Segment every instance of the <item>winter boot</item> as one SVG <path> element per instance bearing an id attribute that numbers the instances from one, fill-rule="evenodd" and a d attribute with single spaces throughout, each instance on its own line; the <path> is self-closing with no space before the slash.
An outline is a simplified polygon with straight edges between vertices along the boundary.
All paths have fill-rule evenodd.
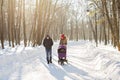
<path id="1" fill-rule="evenodd" d="M 47 56 L 47 63 L 48 65 L 50 61 L 49 60 Z"/>
<path id="2" fill-rule="evenodd" d="M 49 64 L 50 63 L 48 59 L 47 64 Z"/>
<path id="3" fill-rule="evenodd" d="M 52 57 L 50 57 L 50 63 L 52 63 Z"/>

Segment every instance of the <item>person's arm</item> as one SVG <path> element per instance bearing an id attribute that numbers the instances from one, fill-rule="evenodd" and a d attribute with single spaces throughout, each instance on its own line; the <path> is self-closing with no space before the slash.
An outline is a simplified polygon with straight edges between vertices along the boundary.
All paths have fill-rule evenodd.
<path id="1" fill-rule="evenodd" d="M 60 39 L 59 45 L 63 44 L 62 43 L 62 40 Z"/>
<path id="2" fill-rule="evenodd" d="M 65 43 L 67 46 L 67 39 L 65 39 Z"/>

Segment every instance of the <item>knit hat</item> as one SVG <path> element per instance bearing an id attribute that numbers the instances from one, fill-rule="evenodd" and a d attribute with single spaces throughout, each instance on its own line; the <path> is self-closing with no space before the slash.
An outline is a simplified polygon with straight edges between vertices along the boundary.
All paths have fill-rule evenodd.
<path id="1" fill-rule="evenodd" d="M 65 35 L 63 34 L 61 34 L 61 39 L 64 39 L 65 37 Z"/>

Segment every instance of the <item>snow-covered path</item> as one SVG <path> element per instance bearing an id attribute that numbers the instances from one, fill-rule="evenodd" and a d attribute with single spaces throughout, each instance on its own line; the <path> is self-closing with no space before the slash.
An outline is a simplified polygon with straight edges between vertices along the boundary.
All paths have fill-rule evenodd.
<path id="1" fill-rule="evenodd" d="M 53 47 L 52 54 L 53 52 L 53 63 L 51 64 L 47 64 L 46 61 L 45 55 L 45 51 L 43 46 L 41 46 L 33 48 L 34 47 L 28 47 L 24 48 L 21 46 L 19 46 L 15 48 L 9 48 L 9 47 L 3 50 L 0 50 L 0 80 L 120 80 L 120 52 L 117 51 L 117 50 L 110 46 L 104 46 L 102 45 L 96 48 L 94 44 L 88 41 L 83 41 L 75 42 L 71 41 L 73 42 L 69 42 L 67 48 L 67 54 L 68 64 L 66 64 L 63 66 L 62 66 L 57 63 L 58 59 L 57 54 L 58 42 L 55 43 Z"/>

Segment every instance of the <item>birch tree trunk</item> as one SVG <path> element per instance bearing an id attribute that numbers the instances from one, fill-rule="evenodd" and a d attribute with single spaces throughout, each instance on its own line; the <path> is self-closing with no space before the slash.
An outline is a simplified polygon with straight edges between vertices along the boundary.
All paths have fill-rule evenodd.
<path id="1" fill-rule="evenodd" d="M 3 21 L 3 0 L 1 0 L 0 3 L 0 37 L 2 48 L 3 50 L 4 48 L 4 34 L 3 30 L 4 32 Z"/>

